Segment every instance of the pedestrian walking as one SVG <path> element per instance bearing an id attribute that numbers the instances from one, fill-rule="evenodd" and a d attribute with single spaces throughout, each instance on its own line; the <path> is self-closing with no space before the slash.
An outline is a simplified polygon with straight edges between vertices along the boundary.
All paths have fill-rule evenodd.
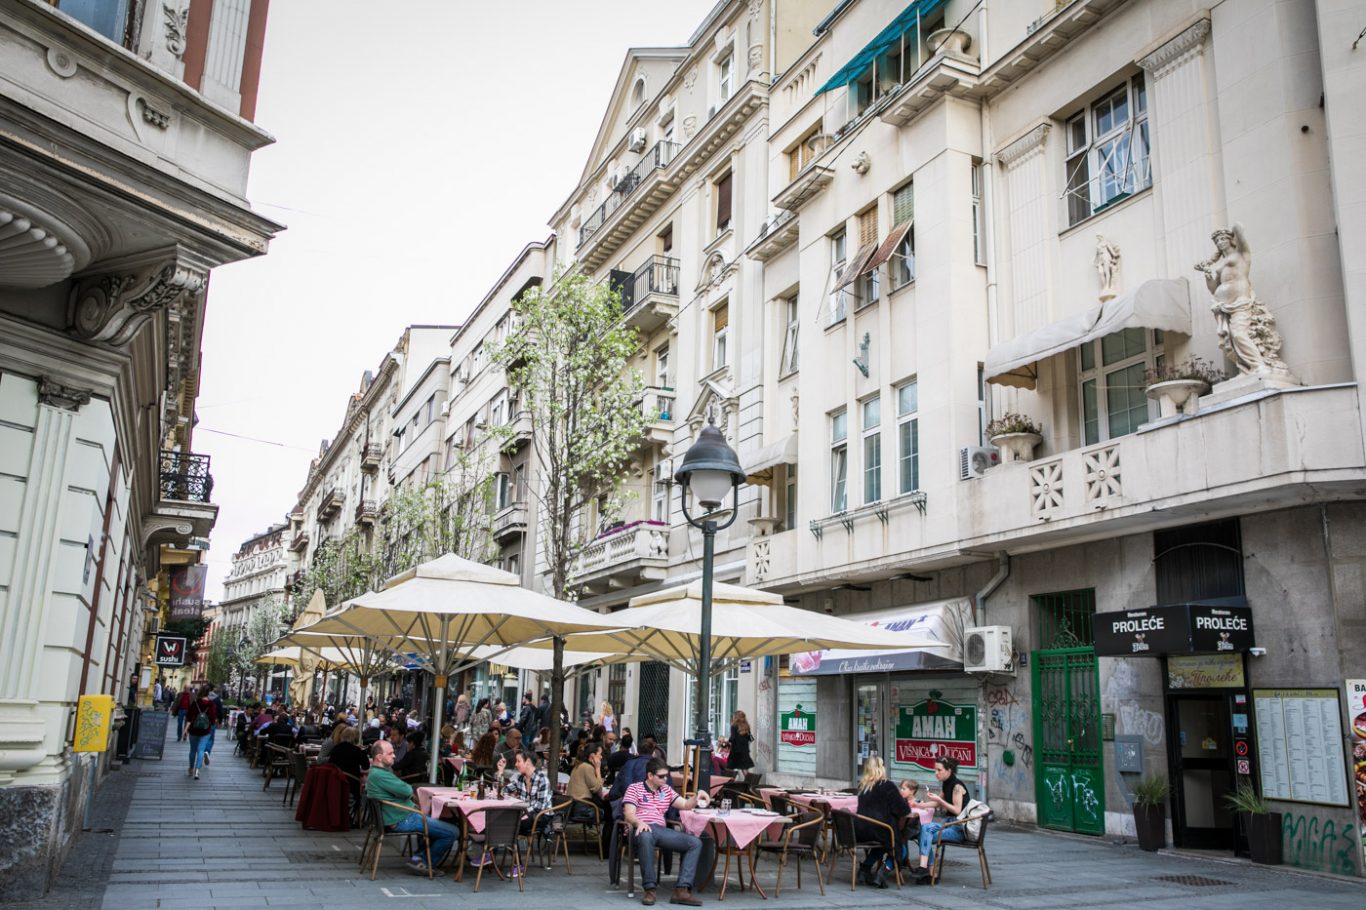
<path id="1" fill-rule="evenodd" d="M 204 761 L 204 755 L 209 743 L 211 733 L 216 723 L 215 704 L 207 696 L 207 687 L 199 693 L 199 698 L 192 700 L 186 711 L 188 724 L 187 731 L 190 742 L 188 774 L 197 780 Z"/>
<path id="2" fill-rule="evenodd" d="M 176 702 L 177 728 L 177 741 L 182 741 L 185 737 L 185 729 L 189 708 L 195 699 L 191 690 L 188 686 L 180 694 Z"/>
<path id="3" fill-rule="evenodd" d="M 214 684 L 208 683 L 204 688 L 204 693 L 211 703 L 213 708 L 214 721 L 210 727 L 207 746 L 204 755 L 204 765 L 209 764 L 216 738 L 216 731 L 220 721 L 224 716 L 221 698 Z"/>
<path id="4" fill-rule="evenodd" d="M 159 678 L 154 685 L 153 694 L 153 702 L 155 707 L 159 707 L 163 701 L 164 695 L 164 689 L 162 681 Z"/>

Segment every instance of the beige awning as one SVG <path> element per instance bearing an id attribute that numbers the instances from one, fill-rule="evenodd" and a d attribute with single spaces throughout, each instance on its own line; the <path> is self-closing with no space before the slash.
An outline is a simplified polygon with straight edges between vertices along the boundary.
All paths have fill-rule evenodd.
<path id="1" fill-rule="evenodd" d="M 864 272 L 870 272 L 877 268 L 890 259 L 913 226 L 913 220 L 909 220 L 894 228 L 876 252 L 864 267 Z"/>
<path id="2" fill-rule="evenodd" d="M 860 275 L 867 271 L 866 264 L 878 249 L 875 240 L 860 247 L 853 258 L 849 261 L 842 275 L 840 280 L 832 290 L 832 293 L 843 289 L 854 283 Z"/>
<path id="3" fill-rule="evenodd" d="M 746 481 L 751 484 L 769 485 L 773 480 L 773 469 L 779 465 L 795 464 L 797 460 L 797 434 L 792 434 L 762 448 L 753 459 L 746 459 L 745 467 L 747 474 Z"/>
<path id="4" fill-rule="evenodd" d="M 997 345 L 989 351 L 984 364 L 986 381 L 1033 390 L 1037 377 L 1038 362 L 1085 343 L 1128 328 L 1159 329 L 1191 334 L 1189 285 L 1184 278 L 1146 280 L 1137 288 L 1087 310 Z"/>

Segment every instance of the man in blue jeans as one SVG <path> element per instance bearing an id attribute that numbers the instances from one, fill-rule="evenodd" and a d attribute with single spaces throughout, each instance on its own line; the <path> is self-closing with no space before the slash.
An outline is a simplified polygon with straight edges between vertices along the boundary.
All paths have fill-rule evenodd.
<path id="1" fill-rule="evenodd" d="M 370 748 L 371 764 L 366 783 L 366 797 L 385 800 L 403 805 L 413 805 L 413 788 L 392 773 L 395 757 L 392 745 L 389 741 L 381 739 Z M 443 874 L 439 867 L 444 861 L 459 836 L 458 828 L 448 822 L 429 818 L 426 822 L 433 876 Z M 383 820 L 386 827 L 396 833 L 423 833 L 423 818 L 418 814 L 389 806 L 383 806 Z M 429 871 L 424 854 L 418 853 L 411 858 L 408 869 L 416 874 L 427 875 Z"/>
<path id="2" fill-rule="evenodd" d="M 642 902 L 647 907 L 655 904 L 658 879 L 654 853 L 656 847 L 682 853 L 677 883 L 669 903 L 697 907 L 702 903 L 693 896 L 692 888 L 702 847 L 700 838 L 666 826 L 664 815 L 671 806 L 685 811 L 699 805 L 699 795 L 706 806 L 706 797 L 700 793 L 686 800 L 670 787 L 670 774 L 666 762 L 652 758 L 647 764 L 645 779 L 628 787 L 623 798 L 623 818 L 633 827 L 636 837 L 636 853 L 641 865 L 644 894 Z"/>

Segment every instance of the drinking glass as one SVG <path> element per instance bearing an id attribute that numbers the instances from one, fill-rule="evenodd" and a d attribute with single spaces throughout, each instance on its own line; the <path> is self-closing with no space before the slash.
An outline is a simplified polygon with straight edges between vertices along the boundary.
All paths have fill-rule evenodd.
<path id="1" fill-rule="evenodd" d="M 720 801 L 720 815 L 726 815 L 730 814 L 732 803 L 731 799 L 727 798 Z"/>

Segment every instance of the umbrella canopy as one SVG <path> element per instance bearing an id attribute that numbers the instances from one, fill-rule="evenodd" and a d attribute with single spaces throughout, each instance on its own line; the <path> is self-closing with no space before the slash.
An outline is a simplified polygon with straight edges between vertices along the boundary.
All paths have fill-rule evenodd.
<path id="1" fill-rule="evenodd" d="M 278 648 L 297 647 L 308 653 L 324 658 L 330 665 L 327 669 L 342 670 L 356 674 L 364 680 L 395 668 L 397 664 L 392 652 L 386 648 L 373 637 L 350 634 L 313 632 L 311 626 L 306 626 L 283 636 L 274 643 Z"/>
<path id="2" fill-rule="evenodd" d="M 370 638 L 395 651 L 415 651 L 424 655 L 438 676 L 447 676 L 467 666 L 497 657 L 495 652 L 474 650 L 487 645 L 503 650 L 555 635 L 615 628 L 616 618 L 595 613 L 522 587 L 518 576 L 449 553 L 390 579 L 384 590 L 358 596 L 307 629 L 314 633 L 357 635 Z"/>
<path id="3" fill-rule="evenodd" d="M 290 683 L 290 692 L 292 700 L 297 704 L 307 704 L 311 693 L 314 671 L 320 668 L 326 670 L 313 651 L 301 649 L 295 666 L 296 676 Z M 292 628 L 296 630 L 318 621 L 326 612 L 326 597 L 321 588 L 315 590 L 305 607 L 296 618 Z"/>
<path id="4" fill-rule="evenodd" d="M 943 649 L 948 645 L 927 636 L 895 634 L 841 618 L 788 606 L 779 595 L 734 585 L 714 583 L 710 645 L 716 673 L 730 660 L 834 648 L 905 650 L 909 648 Z M 628 653 L 639 659 L 660 660 L 695 676 L 701 622 L 702 586 L 700 581 L 632 598 L 629 609 L 601 617 L 616 622 L 619 628 L 604 631 L 575 633 L 566 636 L 566 646 L 583 651 Z"/>
<path id="5" fill-rule="evenodd" d="M 517 669 L 544 672 L 552 669 L 553 652 L 550 648 L 532 647 L 520 647 L 505 649 L 498 646 L 483 646 L 473 649 L 470 656 L 475 659 L 489 661 Z M 563 669 L 597 663 L 617 663 L 629 661 L 629 656 L 618 654 L 566 650 L 563 655 Z"/>
<path id="6" fill-rule="evenodd" d="M 284 645 L 262 655 L 254 662 L 266 665 L 287 665 L 297 672 L 304 666 L 311 668 L 306 671 L 311 673 L 313 669 L 333 670 L 345 667 L 345 658 L 338 650 L 329 648 L 310 651 L 296 645 Z"/>

